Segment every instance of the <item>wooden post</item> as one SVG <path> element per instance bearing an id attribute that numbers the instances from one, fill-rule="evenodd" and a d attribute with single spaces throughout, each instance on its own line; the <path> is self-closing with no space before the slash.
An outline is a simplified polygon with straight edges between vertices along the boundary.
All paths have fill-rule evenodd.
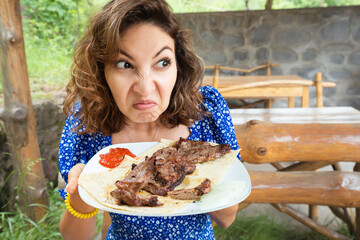
<path id="1" fill-rule="evenodd" d="M 273 0 L 266 0 L 265 6 L 265 10 L 271 10 L 272 8 Z"/>
<path id="2" fill-rule="evenodd" d="M 219 64 L 216 64 L 215 67 L 215 74 L 213 78 L 213 86 L 214 88 L 218 89 L 219 74 L 219 70 L 220 70 Z"/>
<path id="3" fill-rule="evenodd" d="M 271 75 L 271 65 L 269 61 L 267 61 L 265 65 L 266 65 L 266 75 L 269 76 Z"/>
<path id="4" fill-rule="evenodd" d="M 47 205 L 48 201 L 47 191 L 41 162 L 34 113 L 31 100 L 25 54 L 21 17 L 20 0 L 0 0 L 0 61 L 4 95 L 5 108 L 2 116 L 5 122 L 6 129 L 8 138 L 11 145 L 12 156 L 19 170 L 18 177 L 19 199 L 20 206 L 28 215 L 32 219 L 36 221 L 40 220 L 45 213 L 45 208 L 37 206 L 29 207 L 29 205 L 34 203 Z"/>
<path id="5" fill-rule="evenodd" d="M 322 80 L 322 74 L 323 73 L 319 72 L 317 73 L 316 73 L 315 77 L 315 81 L 317 102 L 317 107 L 323 107 L 323 97 Z"/>
<path id="6" fill-rule="evenodd" d="M 309 87 L 304 86 L 303 89 L 303 93 L 301 106 L 304 108 L 305 106 L 305 108 L 309 107 Z"/>
<path id="7" fill-rule="evenodd" d="M 295 104 L 295 97 L 289 97 L 288 100 L 288 108 L 294 108 Z"/>

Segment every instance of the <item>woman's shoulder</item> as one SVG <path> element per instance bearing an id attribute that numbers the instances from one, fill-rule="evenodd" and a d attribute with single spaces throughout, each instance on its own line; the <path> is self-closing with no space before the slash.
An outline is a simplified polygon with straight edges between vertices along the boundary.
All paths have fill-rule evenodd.
<path id="1" fill-rule="evenodd" d="M 200 87 L 199 92 L 203 95 L 204 99 L 216 99 L 220 97 L 222 98 L 221 94 L 219 92 L 217 89 L 209 85 L 205 85 L 207 86 Z"/>
<path id="2" fill-rule="evenodd" d="M 208 111 L 213 112 L 219 111 L 222 109 L 228 109 L 228 106 L 225 100 L 222 96 L 218 90 L 211 86 L 207 85 L 208 86 L 201 87 L 199 90 L 203 97 L 203 102 Z"/>
<path id="3" fill-rule="evenodd" d="M 79 137 L 77 138 L 84 139 L 90 139 L 95 137 L 100 139 L 105 137 L 99 132 L 95 133 L 91 134 L 92 133 L 81 134 L 82 130 L 83 132 L 87 124 L 82 125 L 79 129 L 79 127 L 82 123 L 81 112 L 81 104 L 82 103 L 78 102 L 71 108 L 71 110 L 70 114 L 67 117 L 64 128 L 64 132 L 66 132 L 71 135 L 75 135 Z"/>

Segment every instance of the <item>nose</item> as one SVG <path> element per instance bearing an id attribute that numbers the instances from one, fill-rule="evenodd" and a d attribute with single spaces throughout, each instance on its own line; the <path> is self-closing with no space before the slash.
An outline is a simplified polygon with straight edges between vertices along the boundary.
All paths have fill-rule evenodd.
<path id="1" fill-rule="evenodd" d="M 133 88 L 135 92 L 136 92 L 141 95 L 145 95 L 145 96 L 151 93 L 155 88 L 155 82 L 153 78 L 153 73 L 152 75 L 151 70 L 148 70 L 144 71 L 140 71 L 138 72 L 136 77 L 136 81 Z"/>

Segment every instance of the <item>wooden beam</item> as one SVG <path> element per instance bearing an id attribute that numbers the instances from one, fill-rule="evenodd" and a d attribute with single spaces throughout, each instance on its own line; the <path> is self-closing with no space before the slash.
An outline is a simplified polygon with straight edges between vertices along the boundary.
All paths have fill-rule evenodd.
<path id="1" fill-rule="evenodd" d="M 250 179 L 251 177 L 252 189 L 250 195 L 245 201 L 251 203 L 282 203 L 305 204 L 345 207 L 360 207 L 360 190 L 358 186 L 360 185 L 360 172 L 345 172 L 337 171 L 331 172 L 319 171 L 315 172 L 311 171 L 287 172 L 249 171 Z"/>
<path id="2" fill-rule="evenodd" d="M 256 164 L 278 162 L 291 162 L 295 161 L 304 162 L 322 162 L 331 163 L 339 161 L 360 162 L 360 124 L 294 124 L 274 123 L 252 120 L 242 125 L 235 125 L 235 129 L 239 145 L 242 149 L 241 153 L 243 161 Z"/>
<path id="3" fill-rule="evenodd" d="M 273 0 L 266 0 L 265 6 L 265 10 L 272 10 L 272 8 Z"/>
<path id="4" fill-rule="evenodd" d="M 37 206 L 32 207 L 28 204 L 42 204 L 46 206 L 48 202 L 47 191 L 40 157 L 34 112 L 31 99 L 25 55 L 24 41 L 22 28 L 20 4 L 19 0 L 0 0 L 0 62 L 4 94 L 5 107 L 3 116 L 5 123 L 8 138 L 11 144 L 12 156 L 18 168 L 18 189 L 20 205 L 30 218 L 37 221 L 41 219 L 45 213 L 45 208 Z"/>

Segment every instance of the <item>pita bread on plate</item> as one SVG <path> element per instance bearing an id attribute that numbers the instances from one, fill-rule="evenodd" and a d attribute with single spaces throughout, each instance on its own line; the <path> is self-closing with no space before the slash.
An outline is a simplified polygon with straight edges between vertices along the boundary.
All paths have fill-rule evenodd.
<path id="1" fill-rule="evenodd" d="M 169 146 L 174 145 L 175 141 L 167 140 L 164 139 L 152 148 L 146 150 L 135 158 L 127 156 L 119 166 L 115 168 L 100 172 L 88 173 L 81 173 L 78 183 L 85 190 L 102 205 L 117 210 L 135 213 L 158 214 L 164 214 L 179 211 L 179 210 L 188 206 L 194 201 L 192 200 L 183 200 L 173 199 L 169 197 L 158 196 L 160 202 L 165 203 L 161 206 L 150 207 L 146 206 L 138 206 L 118 205 L 115 200 L 110 194 L 110 192 L 117 188 L 115 182 L 124 178 L 131 170 L 132 164 L 138 164 L 145 159 L 145 156 L 150 156 L 158 150 Z M 175 190 L 195 187 L 208 177 L 212 183 L 212 187 L 219 183 L 228 169 L 237 159 L 237 155 L 240 150 L 231 150 L 229 153 L 220 158 L 200 164 L 196 164 L 196 169 L 194 173 L 186 176 L 183 182 L 175 188 Z M 149 195 L 151 194 L 143 190 L 138 193 L 141 194 L 145 194 Z"/>

